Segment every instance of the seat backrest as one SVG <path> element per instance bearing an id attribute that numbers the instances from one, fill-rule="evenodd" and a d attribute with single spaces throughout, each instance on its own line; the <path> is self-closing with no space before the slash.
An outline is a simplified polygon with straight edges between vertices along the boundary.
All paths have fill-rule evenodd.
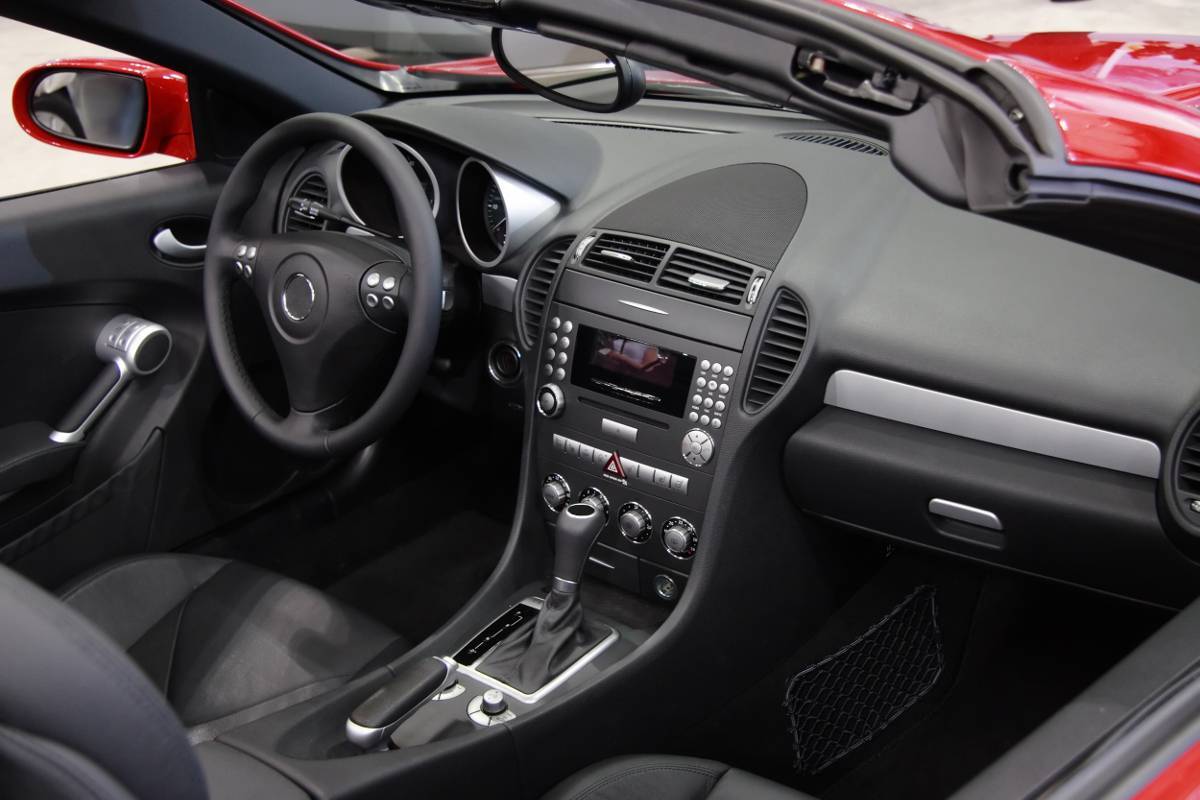
<path id="1" fill-rule="evenodd" d="M 201 768 L 174 713 L 135 664 L 88 621 L 54 597 L 7 568 L 0 566 L 0 787 L 23 790 L 19 796 L 121 798 L 139 800 L 205 800 L 207 793 Z"/>

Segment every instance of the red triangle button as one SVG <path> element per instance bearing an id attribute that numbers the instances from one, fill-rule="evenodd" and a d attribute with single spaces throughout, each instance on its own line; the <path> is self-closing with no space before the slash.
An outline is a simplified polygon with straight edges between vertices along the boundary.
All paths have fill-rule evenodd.
<path id="1" fill-rule="evenodd" d="M 609 458 L 604 467 L 603 472 L 608 475 L 623 480 L 627 479 L 621 462 L 620 457 L 618 452 L 614 451 Z"/>

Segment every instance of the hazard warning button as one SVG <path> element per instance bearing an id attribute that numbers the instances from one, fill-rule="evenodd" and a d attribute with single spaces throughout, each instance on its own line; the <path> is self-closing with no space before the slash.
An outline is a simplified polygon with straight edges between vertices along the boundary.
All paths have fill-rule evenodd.
<path id="1" fill-rule="evenodd" d="M 626 475 L 619 453 L 614 451 L 609 457 L 604 466 L 602 471 L 606 476 L 620 480 L 626 480 Z"/>

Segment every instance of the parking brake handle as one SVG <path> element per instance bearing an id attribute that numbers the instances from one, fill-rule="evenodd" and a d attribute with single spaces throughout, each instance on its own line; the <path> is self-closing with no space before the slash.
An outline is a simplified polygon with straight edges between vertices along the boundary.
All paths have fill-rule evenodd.
<path id="1" fill-rule="evenodd" d="M 345 723 L 347 740 L 365 751 L 386 747 L 387 738 L 402 722 L 434 696 L 454 682 L 458 664 L 446 658 L 425 658 L 395 670 L 392 679 L 355 708 Z"/>

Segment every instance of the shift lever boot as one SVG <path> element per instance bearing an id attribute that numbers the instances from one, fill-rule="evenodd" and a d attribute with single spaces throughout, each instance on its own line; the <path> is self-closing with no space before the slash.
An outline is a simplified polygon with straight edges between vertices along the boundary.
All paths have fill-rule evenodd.
<path id="1" fill-rule="evenodd" d="M 498 646 L 477 669 L 527 694 L 534 693 L 559 675 L 600 641 L 608 631 L 585 622 L 579 591 L 579 583 L 590 550 L 606 521 L 607 511 L 602 502 L 594 497 L 564 508 L 558 517 L 555 534 L 555 557 L 552 587 L 535 621 Z"/>

